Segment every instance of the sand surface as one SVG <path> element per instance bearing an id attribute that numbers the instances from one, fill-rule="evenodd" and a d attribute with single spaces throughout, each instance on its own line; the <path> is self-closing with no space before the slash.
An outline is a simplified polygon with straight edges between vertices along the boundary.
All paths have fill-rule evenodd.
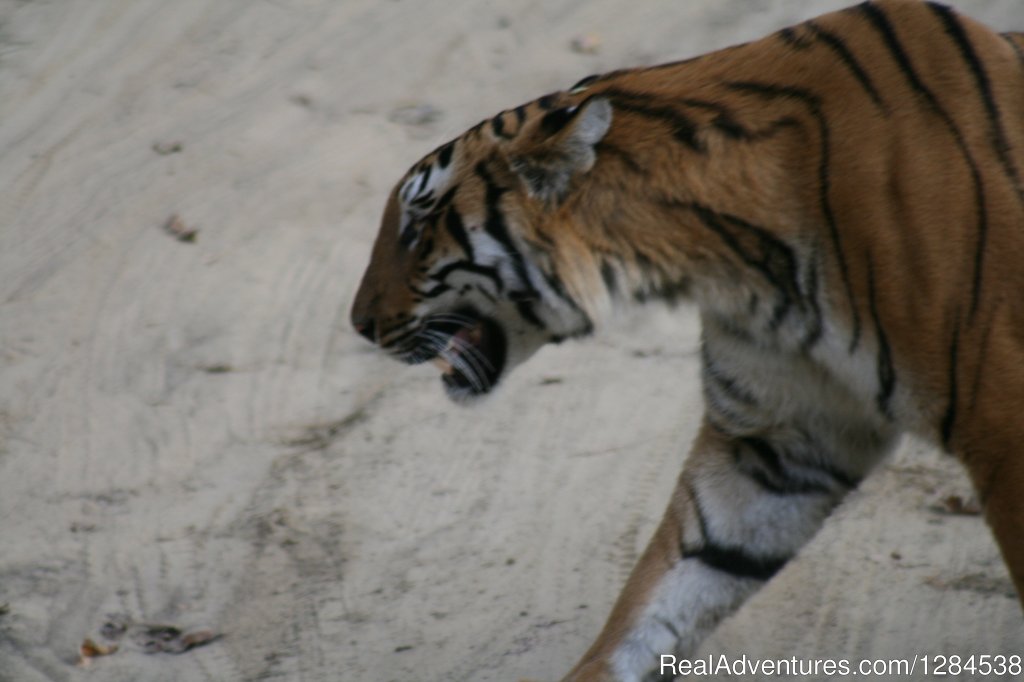
<path id="1" fill-rule="evenodd" d="M 595 339 L 544 350 L 481 406 L 461 410 L 444 399 L 433 367 L 406 368 L 382 356 L 349 329 L 346 316 L 390 185 L 422 154 L 484 117 L 599 71 L 684 57 L 754 37 L 843 4 L 831 1 L 649 0 L 564 0 L 539 2 L 324 0 L 0 0 L 0 679 L 4 682 L 226 680 L 558 680 L 596 634 L 616 593 L 661 513 L 700 416 L 695 318 L 688 310 L 631 316 Z M 1024 624 L 1005 569 L 980 517 L 936 512 L 945 497 L 970 493 L 957 464 L 911 442 L 851 497 L 804 552 L 705 644 L 704 654 L 855 659 L 933 654 L 1024 654 Z M 116 653 L 76 667 L 80 642 L 101 637 L 110 619 L 224 634 L 219 640 L 182 654 L 148 654 L 134 624 Z M 1020 0 L 953 3 L 994 26 L 1024 28 Z M 195 239 L 181 242 L 162 228 L 173 214 Z M 577 36 L 594 52 L 572 49 Z"/>

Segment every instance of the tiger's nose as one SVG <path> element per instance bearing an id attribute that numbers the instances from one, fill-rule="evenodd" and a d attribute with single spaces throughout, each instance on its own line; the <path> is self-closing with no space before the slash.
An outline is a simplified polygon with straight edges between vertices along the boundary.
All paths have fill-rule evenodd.
<path id="1" fill-rule="evenodd" d="M 352 320 L 352 324 L 358 333 L 373 343 L 376 343 L 376 325 L 373 318 L 359 318 Z"/>

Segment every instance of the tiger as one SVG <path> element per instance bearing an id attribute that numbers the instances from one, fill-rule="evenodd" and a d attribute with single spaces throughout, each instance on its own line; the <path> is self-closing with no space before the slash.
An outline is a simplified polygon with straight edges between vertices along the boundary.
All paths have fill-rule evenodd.
<path id="1" fill-rule="evenodd" d="M 910 0 L 876 0 L 818 17 L 758 40 L 677 62 L 603 73 L 488 118 L 417 162 L 393 188 L 350 314 L 354 330 L 402 362 L 438 364 L 445 393 L 456 403 L 470 403 L 493 391 L 507 374 L 546 344 L 591 336 L 619 310 L 659 303 L 696 305 L 701 324 L 700 360 L 704 415 L 663 518 L 623 588 L 602 631 L 564 681 L 672 679 L 660 666 L 664 655 L 685 655 L 789 562 L 842 500 L 910 432 L 957 458 L 965 467 L 1018 594 L 1024 590 L 1024 319 L 1024 150 L 1024 33 L 998 33 L 940 4 Z"/>

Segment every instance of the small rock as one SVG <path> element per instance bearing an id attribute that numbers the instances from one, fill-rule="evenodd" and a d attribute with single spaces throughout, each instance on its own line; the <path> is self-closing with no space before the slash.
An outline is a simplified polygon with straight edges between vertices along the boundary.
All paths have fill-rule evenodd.
<path id="1" fill-rule="evenodd" d="M 152 145 L 152 150 L 158 154 L 164 156 L 182 152 L 184 145 L 179 141 L 174 141 L 172 142 L 157 142 Z"/>
<path id="2" fill-rule="evenodd" d="M 596 54 L 599 50 L 602 42 L 600 36 L 592 33 L 575 36 L 570 42 L 570 46 L 573 51 L 580 54 Z"/>
<path id="3" fill-rule="evenodd" d="M 416 126 L 426 125 L 438 120 L 442 117 L 442 111 L 428 103 L 418 103 L 399 107 L 391 111 L 388 117 L 391 121 L 405 125 Z"/>
<path id="4" fill-rule="evenodd" d="M 189 243 L 195 242 L 198 230 L 187 226 L 177 214 L 172 214 L 163 225 L 163 230 L 179 241 Z"/>

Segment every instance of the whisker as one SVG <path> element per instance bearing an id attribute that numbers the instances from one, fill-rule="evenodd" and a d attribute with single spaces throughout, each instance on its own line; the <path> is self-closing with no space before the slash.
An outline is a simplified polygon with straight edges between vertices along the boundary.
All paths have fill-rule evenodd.
<path id="1" fill-rule="evenodd" d="M 428 319 L 427 324 L 434 323 L 445 323 L 443 322 L 453 323 L 466 328 L 472 327 L 476 325 L 477 321 L 464 315 L 453 313 L 446 313 L 433 316 Z"/>
<path id="2" fill-rule="evenodd" d="M 479 321 L 463 314 L 450 312 L 431 316 L 421 321 L 417 328 L 407 329 L 412 321 L 394 327 L 387 332 L 393 337 L 389 340 L 390 352 L 411 363 L 419 363 L 434 357 L 440 357 L 461 374 L 475 392 L 485 392 L 493 386 L 489 375 L 494 372 L 493 362 L 474 344 L 456 335 L 460 329 L 469 329 L 478 325 Z M 440 324 L 454 324 L 460 328 L 454 335 L 435 327 Z"/>
<path id="3" fill-rule="evenodd" d="M 491 387 L 486 371 L 482 371 L 481 360 L 487 361 L 473 346 L 454 336 L 449 337 L 435 330 L 425 330 L 425 335 L 429 335 L 430 339 L 444 344 L 439 353 L 442 358 L 469 380 L 475 390 L 482 392 Z M 458 347 L 459 351 L 453 352 L 453 347 Z"/>
<path id="4" fill-rule="evenodd" d="M 440 352 L 442 357 L 474 381 L 478 388 L 487 389 L 491 386 L 487 367 L 491 364 L 477 352 L 466 352 L 447 347 Z M 468 350 L 475 351 L 475 349 Z"/>
<path id="5" fill-rule="evenodd" d="M 409 340 L 414 339 L 419 330 L 417 329 L 401 329 L 400 327 L 389 330 L 385 333 L 381 334 L 379 343 L 382 348 L 388 349 L 393 346 L 408 342 Z"/>
<path id="6" fill-rule="evenodd" d="M 461 353 L 469 355 L 478 360 L 485 369 L 490 371 L 494 371 L 494 366 L 483 352 L 477 347 L 471 343 L 463 339 L 456 337 L 452 337 L 453 345 L 457 347 Z"/>
<path id="7" fill-rule="evenodd" d="M 437 338 L 439 344 L 443 339 L 444 345 L 439 350 L 441 357 L 458 369 L 469 378 L 479 378 L 478 386 L 489 387 L 486 369 L 482 364 L 491 365 L 473 346 L 456 337 L 446 337 L 437 332 L 430 331 L 432 338 Z M 457 348 L 457 352 L 452 352 L 452 347 Z"/>
<path id="8" fill-rule="evenodd" d="M 459 354 L 453 354 L 449 351 L 443 351 L 441 355 L 446 360 L 458 371 L 466 378 L 477 392 L 484 392 L 486 388 L 481 376 L 477 372 L 467 361 L 466 357 Z"/>
<path id="9" fill-rule="evenodd" d="M 415 335 L 405 340 L 403 344 L 390 351 L 399 357 L 415 363 L 424 361 L 435 355 L 441 350 L 442 346 L 439 342 L 424 335 L 425 330 L 419 329 Z"/>

